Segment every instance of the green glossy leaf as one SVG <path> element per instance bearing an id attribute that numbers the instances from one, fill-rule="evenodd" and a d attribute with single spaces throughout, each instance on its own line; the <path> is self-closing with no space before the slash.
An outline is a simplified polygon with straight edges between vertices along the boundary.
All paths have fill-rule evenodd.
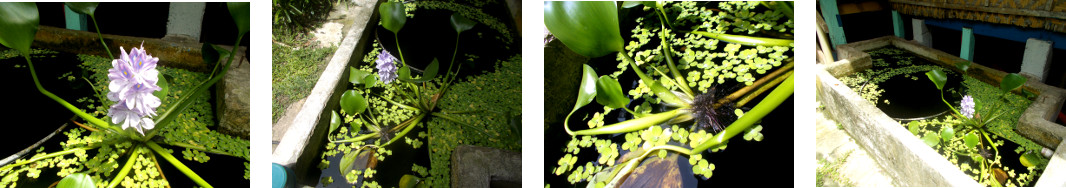
<path id="1" fill-rule="evenodd" d="M 614 2 L 604 1 L 549 1 L 544 3 L 544 24 L 553 35 L 570 49 L 579 54 L 593 58 L 603 56 L 609 53 L 623 51 L 623 41 L 621 37 L 617 12 Z"/>
<path id="2" fill-rule="evenodd" d="M 363 84 L 365 81 L 365 77 L 366 77 L 372 73 L 358 69 L 354 67 L 349 67 L 349 82 L 355 85 Z"/>
<path id="3" fill-rule="evenodd" d="M 971 65 L 971 62 L 967 61 L 960 61 L 955 64 L 955 66 L 963 72 L 969 71 L 968 70 Z"/>
<path id="4" fill-rule="evenodd" d="M 921 140 L 930 147 L 934 147 L 939 144 L 939 138 L 940 136 L 935 133 L 926 133 L 925 136 L 922 137 Z"/>
<path id="5" fill-rule="evenodd" d="M 655 1 L 625 1 L 622 3 L 622 7 L 625 8 L 630 8 L 635 7 L 639 5 L 643 5 L 649 7 L 655 7 Z"/>
<path id="6" fill-rule="evenodd" d="M 24 56 L 29 56 L 30 52 L 30 47 L 35 37 L 39 22 L 39 14 L 35 3 L 31 2 L 0 2 L 0 44 L 18 50 Z"/>
<path id="7" fill-rule="evenodd" d="M 460 32 L 466 31 L 472 28 L 477 24 L 473 21 L 465 17 L 464 17 L 458 13 L 453 13 L 450 18 L 450 22 L 453 29 L 455 29 L 457 33 L 462 33 Z"/>
<path id="8" fill-rule="evenodd" d="M 945 73 L 939 70 L 931 70 L 926 73 L 927 77 L 934 83 L 939 90 L 942 90 L 947 81 L 947 77 Z"/>
<path id="9" fill-rule="evenodd" d="M 374 74 L 369 74 L 371 75 L 366 76 L 363 81 L 364 85 L 364 90 L 371 87 L 375 86 L 378 80 L 378 76 Z"/>
<path id="10" fill-rule="evenodd" d="M 88 175 L 83 173 L 74 173 L 76 174 L 71 174 L 67 176 L 60 181 L 56 187 L 59 188 L 96 188 L 95 183 L 92 178 Z"/>
<path id="11" fill-rule="evenodd" d="M 578 92 L 578 96 L 576 104 L 571 113 L 584 106 L 590 103 L 597 94 L 596 81 L 596 74 L 595 70 L 585 63 L 583 66 L 582 79 L 579 86 Z"/>
<path id="12" fill-rule="evenodd" d="M 623 93 L 617 80 L 610 77 L 606 75 L 600 76 L 596 83 L 597 93 L 596 100 L 598 103 L 611 108 L 623 108 L 629 101 L 627 97 Z"/>
<path id="13" fill-rule="evenodd" d="M 908 123 L 909 130 L 913 135 L 917 135 L 919 130 L 919 123 L 916 121 L 910 121 L 912 122 Z"/>
<path id="14" fill-rule="evenodd" d="M 205 64 L 211 65 L 215 65 L 219 63 L 220 53 L 217 49 L 213 44 L 207 43 L 206 42 L 202 45 L 201 49 L 201 53 L 202 59 Z"/>
<path id="15" fill-rule="evenodd" d="M 354 167 L 355 163 L 357 159 L 361 158 L 360 155 L 361 151 L 359 150 L 354 150 L 344 154 L 340 162 L 340 165 L 338 170 L 341 172 L 342 176 L 347 177 Z M 363 169 L 357 169 L 361 171 Z M 354 182 L 348 182 L 351 183 L 356 183 Z"/>
<path id="16" fill-rule="evenodd" d="M 656 80 L 652 80 L 649 86 L 651 90 L 655 95 L 657 97 L 667 104 L 673 106 L 681 107 L 690 105 L 677 96 L 673 91 L 668 89 L 662 85 L 660 81 Z"/>
<path id="17" fill-rule="evenodd" d="M 1000 84 L 1000 87 L 1001 91 L 1006 92 L 1016 89 L 1022 86 L 1027 80 L 1026 78 L 1016 73 L 1010 73 L 1003 78 Z"/>
<path id="18" fill-rule="evenodd" d="M 398 33 L 402 28 L 405 24 L 406 18 L 405 8 L 402 2 L 385 2 L 380 5 L 378 9 L 379 13 L 381 17 L 381 22 L 382 26 L 394 33 Z"/>
<path id="19" fill-rule="evenodd" d="M 973 132 L 970 132 L 964 136 L 964 142 L 967 147 L 972 149 L 976 147 L 980 140 L 979 136 Z"/>
<path id="20" fill-rule="evenodd" d="M 399 188 L 413 188 L 422 183 L 422 179 L 418 177 L 413 175 L 408 174 L 401 177 L 399 184 Z"/>
<path id="21" fill-rule="evenodd" d="M 348 90 L 342 94 L 341 103 L 340 102 L 343 112 L 346 114 L 352 115 L 362 113 L 369 105 L 366 99 L 361 95 L 354 90 Z"/>
<path id="22" fill-rule="evenodd" d="M 65 2 L 65 5 L 73 11 L 81 14 L 85 14 L 90 16 L 94 16 L 94 13 L 96 9 L 99 4 L 99 2 Z"/>
<path id="23" fill-rule="evenodd" d="M 1039 152 L 1027 152 L 1019 157 L 1019 160 L 1022 165 L 1028 167 L 1041 167 L 1048 164 L 1049 160 L 1048 159 L 1040 155 Z"/>
<path id="24" fill-rule="evenodd" d="M 946 142 L 950 142 L 951 140 L 955 135 L 955 131 L 952 126 L 945 124 L 942 128 L 940 135 L 942 140 Z"/>
<path id="25" fill-rule="evenodd" d="M 432 80 L 437 74 L 439 69 L 439 65 L 438 61 L 435 57 L 432 62 L 425 68 L 422 77 L 417 79 L 411 77 L 411 72 L 410 67 L 405 65 L 397 71 L 398 79 L 405 81 L 419 83 L 426 82 Z"/>
<path id="26" fill-rule="evenodd" d="M 338 128 L 342 121 L 340 116 L 337 114 L 336 110 L 332 110 L 331 113 L 330 124 L 330 128 L 328 133 L 332 133 L 333 132 Z"/>
<path id="27" fill-rule="evenodd" d="M 250 20 L 250 12 L 249 6 L 250 2 L 227 2 L 227 6 L 230 12 L 230 14 L 237 27 L 242 35 L 248 32 L 250 25 L 249 26 Z"/>
<path id="28" fill-rule="evenodd" d="M 169 84 L 167 80 L 164 75 L 160 73 L 161 74 L 157 74 L 158 80 L 156 84 L 161 88 L 161 89 L 162 90 L 153 92 L 153 95 L 162 100 L 166 100 L 167 98 L 166 97 L 169 92 Z"/>

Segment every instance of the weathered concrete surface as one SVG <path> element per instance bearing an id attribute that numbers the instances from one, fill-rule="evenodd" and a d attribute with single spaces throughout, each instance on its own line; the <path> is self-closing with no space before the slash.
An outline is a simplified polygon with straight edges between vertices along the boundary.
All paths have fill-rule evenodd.
<path id="1" fill-rule="evenodd" d="M 1066 187 L 1066 142 L 1064 142 L 1059 144 L 1050 160 L 1046 169 L 1041 176 L 1036 182 L 1035 187 Z"/>
<path id="2" fill-rule="evenodd" d="M 329 118 L 329 109 L 337 108 L 340 95 L 347 85 L 348 68 L 353 62 L 358 63 L 364 56 L 363 52 L 368 45 L 369 39 L 378 19 L 376 8 L 380 1 L 372 0 L 356 0 L 351 6 L 356 12 L 352 15 L 356 21 L 347 32 L 338 49 L 333 55 L 329 63 L 305 101 L 303 106 L 285 132 L 284 136 L 273 151 L 272 162 L 292 168 L 302 184 L 313 184 L 317 182 L 317 176 L 311 177 L 308 172 L 316 169 L 313 165 L 320 152 L 318 148 L 324 140 L 328 127 L 328 121 L 320 121 Z"/>
<path id="3" fill-rule="evenodd" d="M 1050 64 L 1052 56 L 1052 48 L 1053 42 L 1041 40 L 1034 38 L 1029 38 L 1026 43 L 1026 47 L 1023 55 L 1021 69 L 1020 68 L 1021 73 L 1026 74 L 1035 78 L 1042 83 L 1046 78 L 1051 66 Z"/>
<path id="4" fill-rule="evenodd" d="M 229 70 L 219 82 L 215 85 L 216 95 L 216 112 L 218 119 L 219 131 L 222 133 L 243 138 L 244 139 L 249 139 L 250 123 L 250 69 L 250 64 L 245 55 L 247 48 L 240 48 L 231 65 Z M 225 57 L 223 61 L 229 58 Z M 226 49 L 234 49 L 230 47 Z"/>
<path id="5" fill-rule="evenodd" d="M 1066 99 L 1066 90 L 1044 84 L 1036 80 L 1031 79 L 1021 88 L 1038 95 L 1038 96 L 1021 117 L 1015 130 L 1024 136 L 1045 147 L 1052 148 L 1056 147 L 1066 135 L 1066 127 L 1052 122 L 1059 112 L 1061 107 Z M 914 41 L 908 41 L 892 36 L 882 37 L 838 46 L 838 51 L 842 60 L 825 66 L 831 75 L 845 75 L 868 67 L 863 61 L 869 57 L 864 51 L 891 45 L 907 50 L 943 66 L 958 71 L 955 64 L 959 62 L 970 62 L 953 55 L 922 45 Z M 968 74 L 977 79 L 987 83 L 999 83 L 1007 73 L 971 62 Z M 860 64 L 852 65 L 846 65 L 856 63 Z"/>
<path id="6" fill-rule="evenodd" d="M 816 120 L 816 160 L 835 161 L 840 158 L 847 157 L 838 172 L 858 187 L 887 187 L 894 186 L 892 178 L 887 175 L 877 163 L 869 154 L 856 143 L 846 131 L 837 128 L 837 122 L 827 118 L 825 114 L 822 110 L 818 110 Z M 837 186 L 846 186 L 837 182 L 826 182 L 826 186 L 830 187 Z"/>
<path id="7" fill-rule="evenodd" d="M 319 43 L 318 46 L 323 47 L 329 47 L 338 45 L 342 38 L 342 29 L 344 25 L 339 23 L 329 22 L 324 24 L 319 28 L 315 30 L 312 34 L 314 35 L 316 41 Z"/>
<path id="8" fill-rule="evenodd" d="M 941 156 L 900 125 L 827 72 L 820 64 L 816 70 L 816 74 L 818 97 L 826 108 L 826 112 L 834 119 L 842 123 L 844 128 L 855 141 L 865 149 L 890 178 L 896 180 L 895 184 L 901 186 L 953 186 L 976 187 L 980 186 L 977 182 L 970 178 Z"/>
<path id="9" fill-rule="evenodd" d="M 451 183 L 451 187 L 475 188 L 504 187 L 520 186 L 522 177 L 522 166 L 521 153 L 493 148 L 468 145 L 461 145 L 455 148 L 452 158 Z"/>
<path id="10" fill-rule="evenodd" d="M 280 142 L 288 128 L 292 123 L 293 119 L 297 116 L 299 111 L 302 107 L 306 99 L 301 99 L 295 102 L 294 102 L 287 107 L 283 116 L 279 119 L 277 123 L 273 124 L 272 129 L 272 153 L 277 146 Z"/>
<path id="11" fill-rule="evenodd" d="M 932 45 L 932 35 L 931 33 L 922 19 L 912 19 L 912 28 L 914 40 L 923 45 L 931 47 Z"/>
<path id="12" fill-rule="evenodd" d="M 204 12 L 207 4 L 203 2 L 170 2 L 169 13 L 164 40 L 181 41 L 191 43 L 199 42 L 203 20 Z"/>
<path id="13" fill-rule="evenodd" d="M 891 36 L 837 46 L 843 60 L 829 65 L 821 66 L 816 73 L 818 84 L 818 98 L 823 101 L 831 117 L 841 122 L 845 122 L 845 128 L 881 165 L 902 186 L 978 185 L 968 177 L 957 177 L 956 173 L 962 174 L 953 166 L 944 167 L 940 163 L 949 163 L 918 140 L 897 122 L 893 121 L 878 109 L 864 100 L 834 77 L 846 75 L 841 73 L 860 71 L 851 69 L 863 65 L 849 65 L 840 63 L 866 63 L 863 51 L 881 47 L 887 45 L 892 45 L 912 52 L 948 68 L 955 69 L 955 63 L 967 61 L 949 54 L 921 45 L 914 41 L 908 41 Z M 1057 135 L 1066 135 L 1066 128 L 1048 121 L 1058 112 L 1066 95 L 1066 90 L 1046 85 L 1034 80 L 1029 80 L 1022 89 L 1038 94 L 1037 98 L 1023 114 L 1015 130 L 1041 145 L 1051 148 L 1059 145 L 1063 136 Z M 998 83 L 1007 73 L 973 63 L 968 72 L 971 76 L 987 83 Z M 932 175 L 943 175 L 943 179 L 935 177 Z M 939 172 L 928 172 L 934 170 Z"/>
<path id="14" fill-rule="evenodd" d="M 179 68 L 200 72 L 210 71 L 210 67 L 203 62 L 201 53 L 202 43 L 185 43 L 178 41 L 169 41 L 155 38 L 132 37 L 115 35 L 103 34 L 104 41 L 115 56 L 120 55 L 120 47 L 124 47 L 128 50 L 134 47 L 139 47 L 143 44 L 146 50 L 152 55 L 160 59 L 159 65 L 168 67 Z M 62 52 L 92 55 L 104 57 L 109 57 L 108 53 L 100 49 L 103 47 L 96 33 L 92 32 L 71 30 L 46 26 L 39 26 L 39 30 L 36 34 L 33 47 L 50 49 Z"/>

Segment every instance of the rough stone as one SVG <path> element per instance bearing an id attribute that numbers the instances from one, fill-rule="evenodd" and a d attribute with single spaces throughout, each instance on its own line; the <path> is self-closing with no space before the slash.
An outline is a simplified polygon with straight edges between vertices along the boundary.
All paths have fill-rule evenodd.
<path id="1" fill-rule="evenodd" d="M 312 33 L 317 41 L 321 47 L 329 47 L 338 45 L 343 38 L 342 33 L 343 24 L 333 22 L 329 22 L 324 24 L 319 28 Z"/>
<path id="2" fill-rule="evenodd" d="M 515 187 L 521 185 L 522 160 L 521 153 L 492 148 L 468 145 L 461 145 L 455 148 L 452 158 L 451 187 L 477 188 L 500 187 Z"/>
<path id="3" fill-rule="evenodd" d="M 250 76 L 249 63 L 241 51 L 245 48 L 241 48 L 238 53 L 228 72 L 224 75 L 223 79 L 216 84 L 216 100 L 219 130 L 222 133 L 247 139 L 249 138 L 250 124 L 250 84 L 249 80 Z"/>

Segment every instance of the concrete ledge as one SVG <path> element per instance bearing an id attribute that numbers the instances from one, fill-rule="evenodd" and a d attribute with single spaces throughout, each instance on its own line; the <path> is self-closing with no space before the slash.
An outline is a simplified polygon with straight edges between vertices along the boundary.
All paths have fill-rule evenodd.
<path id="1" fill-rule="evenodd" d="M 953 186 L 976 187 L 980 185 L 926 145 L 895 121 L 853 91 L 844 84 L 831 75 L 823 68 L 817 70 L 816 74 L 818 97 L 824 104 L 829 115 L 842 124 L 844 128 L 882 168 L 891 177 L 895 180 L 894 184 L 902 186 Z"/>
<path id="2" fill-rule="evenodd" d="M 954 64 L 965 60 L 937 50 L 923 46 L 913 41 L 907 41 L 893 36 L 889 36 L 837 46 L 841 61 L 820 66 L 816 71 L 818 98 L 824 102 L 827 113 L 843 125 L 844 129 L 857 141 L 900 186 L 957 186 L 974 187 L 980 185 L 910 133 L 903 126 L 886 115 L 879 109 L 862 98 L 836 78 L 869 68 L 869 56 L 864 51 L 891 45 L 913 52 L 943 66 L 955 69 Z M 1051 143 L 1056 147 L 1060 144 L 1062 136 L 1055 136 L 1059 130 L 1066 128 L 1048 121 L 1052 115 L 1057 113 L 1063 102 L 1064 89 L 1056 88 L 1037 82 L 1031 81 L 1026 83 L 1024 89 L 1040 95 L 1023 115 L 1016 130 L 1040 144 Z M 987 83 L 998 83 L 1006 73 L 973 63 L 969 71 L 970 75 Z M 1045 173 L 1040 180 L 1051 179 L 1061 180 L 1066 179 L 1066 173 Z M 1047 169 L 1053 169 L 1066 164 L 1066 161 L 1049 165 Z M 1044 135 L 1045 140 L 1035 139 L 1032 135 Z"/>
<path id="3" fill-rule="evenodd" d="M 145 38 L 103 34 L 104 41 L 107 43 L 108 47 L 116 58 L 120 53 L 120 47 L 124 47 L 127 51 L 132 48 L 141 46 L 142 42 L 150 54 L 160 59 L 159 64 L 163 66 L 186 69 L 194 71 L 203 72 L 209 71 L 211 67 L 207 66 L 203 61 L 201 53 L 202 43 L 184 43 L 177 41 L 169 41 L 156 38 Z M 93 32 L 70 30 L 46 26 L 40 26 L 32 46 L 34 47 L 50 49 L 63 52 L 101 56 L 102 57 L 109 57 L 105 50 L 101 50 L 102 46 L 97 33 Z"/>
<path id="4" fill-rule="evenodd" d="M 1035 187 L 1066 187 L 1066 178 L 1062 178 L 1066 176 L 1066 168 L 1047 168 L 1043 173 L 1041 177 L 1035 185 Z M 1050 159 L 1048 166 L 1053 166 L 1057 167 L 1066 166 L 1066 143 L 1060 143 L 1057 148 L 1055 153 Z"/>
<path id="5" fill-rule="evenodd" d="M 451 183 L 451 187 L 477 188 L 500 187 L 509 187 L 520 186 L 522 178 L 521 168 L 522 160 L 521 153 L 486 147 L 467 145 L 460 145 L 454 150 L 452 158 Z"/>
<path id="6" fill-rule="evenodd" d="M 1066 135 L 1066 127 L 1053 122 L 1063 104 L 1066 99 L 1066 90 L 1044 84 L 1036 80 L 1030 79 L 1022 88 L 1038 95 L 1038 96 L 1024 113 L 1015 128 L 1020 134 L 1047 148 L 1056 148 Z M 890 45 L 909 51 L 930 60 L 933 62 L 957 71 L 954 63 L 970 61 L 952 55 L 920 44 L 914 41 L 909 41 L 893 36 L 887 36 L 838 46 L 838 51 L 842 60 L 834 63 L 846 63 L 845 59 L 852 62 L 863 62 L 860 60 L 869 56 L 864 51 L 870 50 Z M 1007 73 L 971 62 L 969 75 L 984 82 L 998 84 Z M 862 70 L 849 70 L 838 68 L 843 65 L 827 66 L 827 70 L 833 75 L 845 75 Z M 865 69 L 864 63 L 859 65 L 851 65 L 851 67 Z"/>
<path id="7" fill-rule="evenodd" d="M 300 110 L 273 153 L 272 162 L 292 168 L 296 175 L 295 179 L 304 184 L 313 184 L 317 182 L 317 176 L 313 177 L 308 176 L 316 169 L 314 165 L 318 161 L 319 148 L 324 141 L 328 127 L 328 121 L 319 121 L 330 118 L 329 110 L 338 107 L 340 94 L 347 88 L 348 66 L 356 66 L 361 60 L 367 47 L 378 21 L 377 6 L 381 1 L 377 0 L 366 0 L 352 6 L 359 6 L 356 17 L 366 17 L 368 19 L 358 19 L 347 32 L 343 40 L 309 95 Z"/>

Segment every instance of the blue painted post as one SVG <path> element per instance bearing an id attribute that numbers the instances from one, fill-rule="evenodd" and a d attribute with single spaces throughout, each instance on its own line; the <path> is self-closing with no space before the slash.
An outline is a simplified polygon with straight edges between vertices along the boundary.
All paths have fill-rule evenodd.
<path id="1" fill-rule="evenodd" d="M 901 15 L 896 11 L 894 10 L 890 12 L 892 12 L 892 16 L 894 29 L 894 33 L 897 37 L 901 38 L 905 38 L 905 30 Z"/>
<path id="2" fill-rule="evenodd" d="M 959 57 L 965 59 L 969 61 L 973 61 L 973 52 L 975 44 L 975 41 L 972 28 L 968 28 L 964 27 L 962 30 L 962 42 Z"/>
<path id="3" fill-rule="evenodd" d="M 80 14 L 73 11 L 65 5 L 64 6 L 66 28 L 72 30 L 80 30 L 85 31 L 87 27 L 87 19 L 86 15 Z"/>
<path id="4" fill-rule="evenodd" d="M 837 45 L 844 44 L 846 43 L 846 38 L 842 26 L 840 22 L 838 5 L 836 0 L 818 0 L 821 4 L 821 12 L 828 27 L 829 31 L 829 36 L 830 40 L 834 47 Z"/>

